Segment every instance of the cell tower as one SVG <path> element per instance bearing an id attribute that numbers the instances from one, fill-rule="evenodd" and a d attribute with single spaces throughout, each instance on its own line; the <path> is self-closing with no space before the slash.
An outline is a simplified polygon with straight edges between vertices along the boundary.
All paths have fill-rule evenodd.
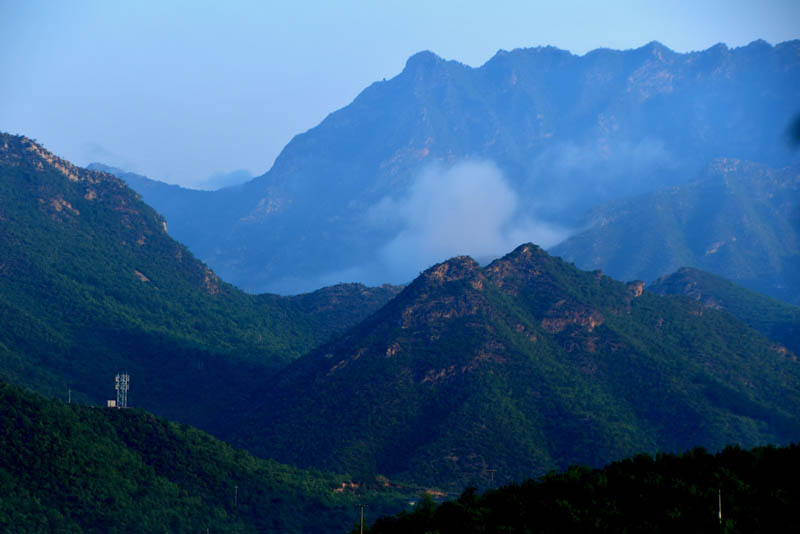
<path id="1" fill-rule="evenodd" d="M 126 372 L 122 374 L 117 374 L 115 380 L 116 398 L 116 407 L 121 408 L 127 408 L 128 393 L 130 380 L 129 376 Z"/>

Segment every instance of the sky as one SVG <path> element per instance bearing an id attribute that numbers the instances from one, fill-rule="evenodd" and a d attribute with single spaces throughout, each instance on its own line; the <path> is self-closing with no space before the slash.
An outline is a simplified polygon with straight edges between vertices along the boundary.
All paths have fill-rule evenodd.
<path id="1" fill-rule="evenodd" d="M 771 44 L 800 38 L 800 0 L 620 1 L 458 1 L 442 0 L 230 1 L 0 0 L 0 130 L 34 138 L 58 155 L 83 166 L 95 160 L 167 182 L 202 188 L 224 184 L 230 172 L 239 180 L 265 173 L 290 138 L 315 126 L 330 113 L 350 103 L 370 83 L 399 74 L 409 56 L 424 49 L 477 68 L 500 50 L 552 45 L 580 55 L 599 47 L 631 49 L 656 40 L 679 52 L 705 49 L 720 42 L 736 48 L 761 37 Z"/>

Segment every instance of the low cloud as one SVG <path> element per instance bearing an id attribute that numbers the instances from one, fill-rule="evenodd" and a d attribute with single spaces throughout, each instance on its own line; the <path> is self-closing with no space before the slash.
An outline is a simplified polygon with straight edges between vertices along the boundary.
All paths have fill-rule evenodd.
<path id="1" fill-rule="evenodd" d="M 489 260 L 505 254 L 521 243 L 530 241 L 545 247 L 553 245 L 567 237 L 568 232 L 562 228 L 537 220 L 522 203 L 497 166 L 490 161 L 477 162 L 463 162 L 447 168 L 432 167 L 421 173 L 403 196 L 384 199 L 370 211 L 370 221 L 392 230 L 393 237 L 378 250 L 377 264 L 384 273 L 383 281 L 406 282 L 431 265 L 457 255 L 469 255 L 479 260 Z"/>

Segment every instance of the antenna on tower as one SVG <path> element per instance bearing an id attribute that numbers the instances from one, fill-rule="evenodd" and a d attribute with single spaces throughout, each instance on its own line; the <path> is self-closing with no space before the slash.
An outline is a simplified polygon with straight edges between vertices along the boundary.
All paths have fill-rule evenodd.
<path id="1" fill-rule="evenodd" d="M 128 394 L 130 379 L 128 373 L 124 373 L 120 374 L 117 374 L 115 378 L 116 400 L 116 408 L 127 408 Z"/>

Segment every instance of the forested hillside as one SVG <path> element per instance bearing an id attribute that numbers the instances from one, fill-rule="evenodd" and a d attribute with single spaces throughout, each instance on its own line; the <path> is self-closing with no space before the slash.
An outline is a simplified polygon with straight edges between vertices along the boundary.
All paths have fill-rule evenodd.
<path id="1" fill-rule="evenodd" d="M 791 351 L 727 313 L 684 298 L 662 297 L 643 290 L 643 282 L 620 283 L 596 271 L 586 273 L 528 243 L 483 268 L 470 258 L 459 257 L 431 267 L 380 310 L 346 333 L 287 366 L 256 394 L 246 408 L 226 421 L 235 442 L 257 453 L 294 464 L 357 473 L 366 478 L 377 473 L 399 479 L 458 488 L 473 483 L 513 481 L 578 464 L 597 466 L 640 452 L 679 451 L 700 445 L 717 450 L 732 442 L 748 446 L 795 441 L 800 432 L 800 365 Z"/>
<path id="2" fill-rule="evenodd" d="M 173 533 L 222 532 L 251 533 L 270 532 L 293 533 L 342 533 L 358 519 L 355 502 L 370 503 L 369 518 L 398 509 L 400 494 L 355 488 L 347 476 L 303 470 L 254 457 L 187 425 L 167 421 L 138 410 L 94 408 L 48 400 L 0 382 L 0 530 L 5 532 L 100 533 Z"/>
<path id="3" fill-rule="evenodd" d="M 725 310 L 770 338 L 784 345 L 796 355 L 800 355 L 800 308 L 749 290 L 719 276 L 692 268 L 683 268 L 670 275 L 662 277 L 646 287 L 648 291 L 663 295 L 681 295 L 699 302 L 707 307 Z"/>
<path id="4" fill-rule="evenodd" d="M 74 401 L 102 404 L 114 395 L 114 374 L 126 370 L 131 376 L 130 403 L 187 422 L 205 425 L 281 366 L 363 318 L 393 296 L 398 288 L 372 288 L 350 284 L 294 298 L 266 295 L 250 296 L 230 286 L 167 234 L 165 221 L 120 180 L 108 174 L 85 170 L 59 158 L 27 138 L 1 134 L 0 143 L 0 378 L 63 399 L 71 388 Z"/>
<path id="5" fill-rule="evenodd" d="M 591 227 L 553 248 L 552 252 L 586 269 L 601 268 L 612 276 L 624 280 L 641 279 L 649 282 L 685 266 L 709 271 L 749 288 L 796 305 L 800 303 L 800 165 L 777 168 L 740 160 L 723 159 L 712 162 L 701 175 L 689 183 L 641 196 L 614 202 L 596 209 L 589 217 Z"/>

